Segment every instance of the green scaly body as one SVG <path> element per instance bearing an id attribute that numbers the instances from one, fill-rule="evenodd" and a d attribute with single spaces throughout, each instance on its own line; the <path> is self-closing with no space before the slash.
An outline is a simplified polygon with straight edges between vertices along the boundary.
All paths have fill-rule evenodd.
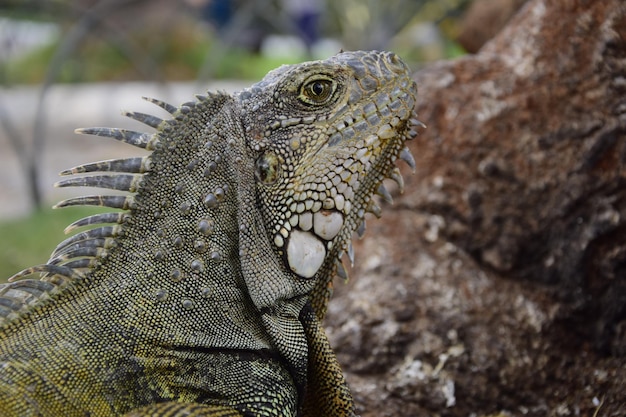
<path id="1" fill-rule="evenodd" d="M 282 67 L 269 73 L 261 82 L 235 95 L 210 94 L 178 108 L 153 100 L 174 116 L 168 120 L 137 113 L 127 115 L 158 130 L 152 134 L 105 128 L 83 129 L 82 133 L 111 137 L 151 151 L 149 156 L 83 165 L 61 174 L 72 175 L 59 186 L 91 186 L 126 191 L 127 195 L 82 197 L 63 201 L 60 206 L 85 204 L 112 207 L 120 211 L 92 216 L 74 223 L 69 229 L 93 226 L 61 243 L 46 264 L 24 270 L 14 278 L 41 273 L 41 280 L 21 280 L 0 286 L 0 409 L 2 416 L 233 416 L 354 415 L 352 399 L 320 323 L 325 313 L 334 274 L 345 275 L 340 259 L 368 209 L 376 212 L 372 197 L 387 176 L 402 181 L 393 165 L 397 155 L 413 163 L 403 144 L 418 123 L 411 116 L 416 90 L 405 65 L 393 54 L 373 52 L 341 53 L 327 60 Z"/>

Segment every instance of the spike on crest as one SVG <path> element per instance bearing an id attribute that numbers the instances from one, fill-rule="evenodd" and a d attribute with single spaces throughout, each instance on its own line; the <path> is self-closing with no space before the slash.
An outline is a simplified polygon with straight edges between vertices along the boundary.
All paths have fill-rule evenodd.
<path id="1" fill-rule="evenodd" d="M 92 215 L 78 220 L 69 225 L 64 229 L 64 233 L 68 234 L 77 229 L 81 227 L 86 226 L 97 224 L 106 224 L 111 223 L 122 224 L 130 216 L 124 212 L 111 212 L 109 213 L 104 213 Z"/>
<path id="2" fill-rule="evenodd" d="M 381 183 L 377 190 L 377 194 L 381 196 L 384 200 L 386 202 L 390 204 L 393 204 L 393 199 L 391 195 L 383 183 Z"/>
<path id="3" fill-rule="evenodd" d="M 65 176 L 93 172 L 110 172 L 133 173 L 144 173 L 150 171 L 151 159 L 147 156 L 142 157 L 136 157 L 121 159 L 115 159 L 95 162 L 77 166 L 70 169 L 65 170 L 60 173 L 61 176 Z"/>
<path id="4" fill-rule="evenodd" d="M 123 129 L 100 127 L 93 127 L 91 128 L 80 128 L 75 130 L 75 133 L 81 134 L 92 135 L 103 137 L 109 137 L 136 147 L 149 150 L 154 150 L 158 142 L 157 136 L 150 133 L 140 132 Z"/>
<path id="5" fill-rule="evenodd" d="M 84 257 L 91 258 L 102 258 L 106 256 L 106 249 L 100 247 L 81 245 L 80 246 L 72 248 L 65 253 L 61 254 L 52 258 L 48 260 L 48 265 L 56 265 L 63 264 L 75 258 L 80 258 Z"/>
<path id="6" fill-rule="evenodd" d="M 346 282 L 349 280 L 349 276 L 345 267 L 339 258 L 335 263 L 336 267 L 336 273 L 340 278 Z"/>
<path id="7" fill-rule="evenodd" d="M 121 228 L 120 226 L 106 226 L 89 230 L 77 234 L 66 239 L 55 248 L 51 257 L 53 257 L 68 250 L 67 248 L 79 243 L 83 244 L 87 241 L 101 241 L 102 244 L 105 244 L 105 238 L 115 237 L 120 232 Z"/>
<path id="8" fill-rule="evenodd" d="M 100 259 L 94 258 L 83 258 L 71 261 L 70 261 L 64 264 L 64 266 L 74 269 L 83 269 L 87 270 L 94 267 L 98 264 L 99 260 Z"/>
<path id="9" fill-rule="evenodd" d="M 416 163 L 414 158 L 411 152 L 408 147 L 405 147 L 401 152 L 399 156 L 400 156 L 401 159 L 407 163 L 414 173 L 415 173 L 416 167 Z"/>
<path id="10" fill-rule="evenodd" d="M 135 192 L 139 187 L 143 177 L 130 174 L 114 174 L 112 175 L 101 175 L 77 177 L 71 178 L 55 183 L 55 187 L 63 188 L 80 186 L 85 187 L 92 187 L 116 190 L 121 191 Z"/>
<path id="11" fill-rule="evenodd" d="M 92 206 L 98 206 L 128 210 L 134 206 L 134 198 L 131 196 L 115 196 L 111 195 L 107 196 L 97 195 L 86 196 L 67 199 L 60 202 L 53 206 L 53 208 L 57 208 L 81 205 Z"/>
<path id="12" fill-rule="evenodd" d="M 161 118 L 151 115 L 139 112 L 129 111 L 125 111 L 121 113 L 127 117 L 140 122 L 150 127 L 157 129 L 163 121 Z"/>
<path id="13" fill-rule="evenodd" d="M 53 275 L 58 275 L 65 278 L 72 280 L 79 280 L 83 278 L 82 274 L 80 274 L 71 268 L 62 265 L 58 265 L 42 264 L 25 269 L 15 274 L 7 280 L 10 282 L 12 282 L 24 277 L 38 273 L 41 273 Z"/>
<path id="14" fill-rule="evenodd" d="M 357 234 L 359 238 L 363 238 L 364 235 L 366 231 L 366 223 L 364 219 L 363 219 L 356 230 Z"/>
<path id="15" fill-rule="evenodd" d="M 158 99 L 147 97 L 141 97 L 146 101 L 152 103 L 160 107 L 172 115 L 179 109 L 177 107 Z"/>
<path id="16" fill-rule="evenodd" d="M 400 172 L 399 168 L 395 167 L 392 171 L 390 175 L 390 178 L 395 182 L 396 182 L 399 188 L 400 193 L 404 193 L 404 180 Z"/>
<path id="17" fill-rule="evenodd" d="M 424 129 L 427 127 L 424 123 L 419 120 L 415 118 L 411 118 L 409 121 L 411 127 L 418 127 Z"/>
<path id="18" fill-rule="evenodd" d="M 352 242 L 350 241 L 348 245 L 347 255 L 350 262 L 351 267 L 355 266 L 354 265 L 354 248 Z"/>
<path id="19" fill-rule="evenodd" d="M 374 214 L 379 219 L 382 215 L 382 210 L 380 206 L 378 205 L 374 199 L 371 199 L 367 208 L 367 212 Z"/>
<path id="20" fill-rule="evenodd" d="M 407 134 L 407 139 L 411 140 L 418 136 L 418 129 L 425 129 L 426 125 L 417 119 L 412 117 L 409 121 L 409 128 Z"/>

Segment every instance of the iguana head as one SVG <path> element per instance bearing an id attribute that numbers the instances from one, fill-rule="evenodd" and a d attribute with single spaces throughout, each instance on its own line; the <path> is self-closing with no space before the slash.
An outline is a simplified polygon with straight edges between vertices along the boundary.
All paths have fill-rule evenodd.
<path id="1" fill-rule="evenodd" d="M 273 249 L 289 269 L 300 278 L 317 280 L 314 296 L 320 298 L 315 309 L 320 312 L 325 309 L 325 296 L 320 297 L 336 272 L 345 273 L 339 259 L 349 247 L 351 236 L 363 223 L 365 212 L 379 210 L 372 199 L 384 179 L 390 177 L 401 183 L 401 178 L 394 163 L 401 154 L 411 165 L 413 161 L 403 142 L 415 135 L 414 126 L 420 123 L 411 117 L 417 89 L 407 67 L 395 54 L 387 52 L 344 52 L 326 60 L 279 68 L 269 73 L 262 81 L 238 95 L 243 111 L 243 123 L 246 130 L 246 143 L 255 159 L 255 175 L 258 200 Z"/>

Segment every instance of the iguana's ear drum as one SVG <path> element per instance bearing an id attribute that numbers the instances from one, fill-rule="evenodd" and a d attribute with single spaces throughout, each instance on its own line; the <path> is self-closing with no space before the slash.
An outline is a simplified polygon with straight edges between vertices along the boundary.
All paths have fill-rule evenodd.
<path id="1" fill-rule="evenodd" d="M 262 154 L 257 160 L 255 164 L 255 178 L 261 183 L 265 185 L 271 185 L 275 183 L 282 174 L 281 162 L 279 156 L 273 152 L 269 151 Z"/>

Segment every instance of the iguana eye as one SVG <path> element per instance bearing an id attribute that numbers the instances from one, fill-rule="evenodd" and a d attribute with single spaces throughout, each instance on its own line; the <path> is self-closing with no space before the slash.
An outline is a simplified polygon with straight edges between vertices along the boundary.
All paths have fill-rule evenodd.
<path id="1" fill-rule="evenodd" d="M 324 104 L 329 100 L 336 89 L 336 83 L 331 79 L 317 77 L 309 80 L 302 85 L 299 99 L 306 104 L 319 105 Z"/>
<path id="2" fill-rule="evenodd" d="M 280 161 L 277 155 L 271 152 L 267 152 L 259 157 L 256 162 L 255 167 L 255 175 L 258 181 L 266 185 L 270 185 L 276 182 L 281 172 Z"/>

